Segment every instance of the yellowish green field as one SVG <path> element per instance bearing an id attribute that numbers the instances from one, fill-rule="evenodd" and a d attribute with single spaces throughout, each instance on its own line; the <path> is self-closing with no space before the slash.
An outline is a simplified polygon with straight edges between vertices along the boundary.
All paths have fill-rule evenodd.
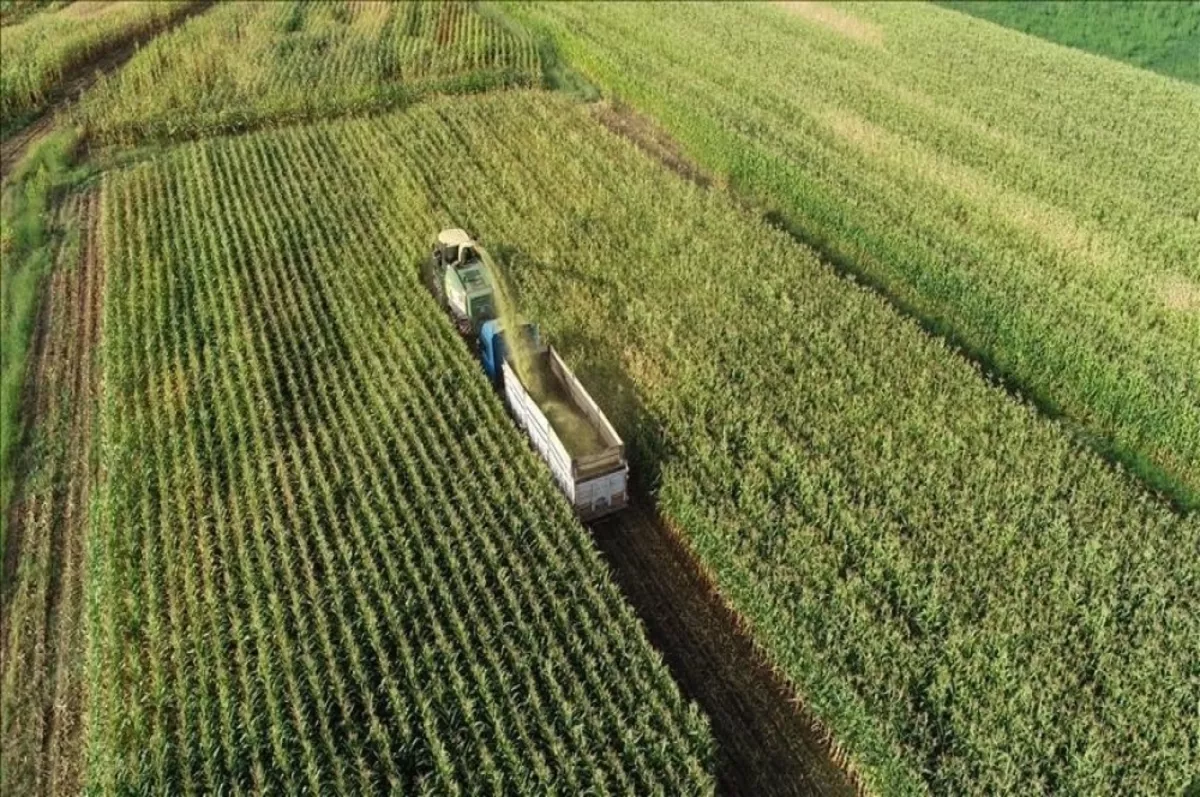
<path id="1" fill-rule="evenodd" d="M 432 93 L 475 91 L 514 85 L 532 85 L 541 80 L 540 59 L 532 40 L 502 22 L 485 8 L 458 2 L 336 2 L 250 2 L 222 4 L 169 35 L 159 37 L 122 70 L 105 81 L 82 102 L 77 118 L 89 134 L 107 143 L 133 144 L 148 139 L 180 139 L 340 114 L 401 106 Z M 234 54 L 217 42 L 238 42 Z"/>
<path id="2" fill-rule="evenodd" d="M 40 141 L 4 193 L 4 473 L 17 476 L 4 539 L 0 788 L 13 793 L 707 794 L 741 784 L 731 762 L 824 756 L 813 772 L 835 785 L 844 760 L 872 794 L 1181 794 L 1200 770 L 1195 662 L 1200 659 L 1200 518 L 1192 507 L 1200 481 L 1200 206 L 1195 86 L 1062 48 L 932 5 L 222 3 L 157 39 L 83 98 L 69 131 Z M 433 234 L 450 225 L 476 233 L 502 270 L 516 314 L 538 322 L 625 439 L 636 485 L 634 512 L 598 528 L 581 526 L 419 275 Z M 808 719 L 781 697 L 793 692 L 841 751 L 755 738 Z M 639 622 L 630 601 L 646 616 L 724 617 L 691 647 Z M 727 670 L 736 659 L 761 688 L 750 701 Z M 755 652 L 724 660 L 721 640 Z M 78 7 L 33 11 L 26 25 Z M 660 534 L 642 547 L 620 536 Z"/>
<path id="3" fill-rule="evenodd" d="M 931 331 L 964 348 L 996 376 L 1035 401 L 1044 412 L 1070 420 L 1096 448 L 1186 506 L 1195 506 L 1200 494 L 1200 158 L 1200 87 L 1057 46 L 933 5 L 897 4 L 553 4 L 515 6 L 511 11 L 553 41 L 562 58 L 606 90 L 657 120 L 702 165 L 750 197 L 840 269 L 874 285 Z"/>
<path id="4" fill-rule="evenodd" d="M 20 120 L 43 109 L 49 96 L 59 86 L 66 75 L 116 43 L 126 41 L 132 36 L 161 27 L 196 4 L 187 0 L 122 0 L 118 2 L 80 2 L 53 6 L 45 10 L 19 16 L 16 24 L 6 24 L 0 37 L 0 117 L 4 117 L 0 129 L 6 131 Z"/>

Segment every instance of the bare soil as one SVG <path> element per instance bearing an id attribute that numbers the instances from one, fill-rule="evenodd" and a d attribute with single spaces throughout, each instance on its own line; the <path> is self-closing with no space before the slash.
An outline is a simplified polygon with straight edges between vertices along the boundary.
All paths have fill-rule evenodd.
<path id="1" fill-rule="evenodd" d="M 766 660 L 745 631 L 744 621 L 726 605 L 677 532 L 642 499 L 621 514 L 592 524 L 593 534 L 620 588 L 645 625 L 653 645 L 659 650 L 684 695 L 698 704 L 709 719 L 717 748 L 718 792 L 729 795 L 851 795 L 864 793 L 859 779 L 847 772 L 847 762 L 826 731 L 807 713 L 796 693 Z"/>
<path id="2" fill-rule="evenodd" d="M 3 613 L 0 617 L 0 669 L 4 680 L 3 777 L 5 794 L 78 794 L 82 789 L 81 719 L 84 700 L 82 663 L 85 639 L 83 617 L 83 582 L 88 512 L 95 472 L 92 441 L 99 385 L 96 355 L 100 336 L 104 273 L 98 238 L 99 200 L 93 192 L 66 209 L 76 214 L 82 232 L 77 262 L 59 262 L 39 311 L 29 408 L 33 411 L 32 426 L 45 441 L 24 465 L 21 499 L 11 507 L 11 529 L 21 529 L 7 541 Z"/>
<path id="3" fill-rule="evenodd" d="M 620 102 L 607 101 L 594 104 L 594 113 L 597 120 L 611 131 L 628 139 L 647 154 L 684 178 L 704 188 L 710 187 L 714 182 L 714 178 L 686 156 L 677 142 L 651 120 Z"/>

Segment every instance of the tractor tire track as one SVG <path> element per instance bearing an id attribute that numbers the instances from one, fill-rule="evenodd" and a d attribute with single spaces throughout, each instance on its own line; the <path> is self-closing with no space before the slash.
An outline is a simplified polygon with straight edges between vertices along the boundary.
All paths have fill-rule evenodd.
<path id="1" fill-rule="evenodd" d="M 0 183 L 6 181 L 12 169 L 21 159 L 34 143 L 38 141 L 52 130 L 56 116 L 54 110 L 48 110 L 35 121 L 12 136 L 0 142 Z"/>
<path id="2" fill-rule="evenodd" d="M 708 717 L 716 744 L 718 790 L 726 795 L 862 795 L 862 783 L 848 768 L 847 759 L 804 708 L 796 694 L 769 664 L 751 640 L 740 617 L 725 604 L 676 531 L 642 498 L 621 514 L 591 524 L 594 537 L 621 590 L 646 627 L 651 642 L 660 653 L 686 698 L 694 700 Z"/>
<path id="3" fill-rule="evenodd" d="M 75 262 L 58 262 L 39 313 L 34 368 L 37 379 L 28 398 L 33 413 L 32 425 L 42 440 L 29 451 L 20 501 L 14 503 L 11 528 L 21 530 L 8 540 L 3 614 L 0 638 L 0 672 L 3 676 L 3 787 L 6 794 L 78 794 L 82 788 L 82 737 L 84 628 L 83 623 L 83 580 L 91 487 L 95 474 L 92 440 L 99 385 L 97 358 L 105 274 L 99 240 L 99 198 L 94 191 L 64 205 L 64 213 L 75 216 L 82 232 Z"/>
<path id="4" fill-rule="evenodd" d="M 82 630 L 84 543 L 88 528 L 91 488 L 95 475 L 92 447 L 96 405 L 99 399 L 97 356 L 100 340 L 104 269 L 99 240 L 99 197 L 92 192 L 85 200 L 82 216 L 85 234 L 74 314 L 69 366 L 73 377 L 71 429 L 66 463 L 67 499 L 62 522 L 56 527 L 55 561 L 63 564 L 48 607 L 48 627 L 57 643 L 57 656 L 53 671 L 53 701 L 44 743 L 46 769 L 50 774 L 50 794 L 77 793 L 82 785 L 80 739 L 82 707 L 82 673 L 74 664 L 83 660 L 83 635 Z"/>

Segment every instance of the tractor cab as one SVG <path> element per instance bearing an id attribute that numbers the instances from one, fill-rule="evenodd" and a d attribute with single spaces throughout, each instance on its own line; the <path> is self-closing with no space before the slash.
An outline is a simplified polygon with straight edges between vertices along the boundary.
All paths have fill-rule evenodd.
<path id="1" fill-rule="evenodd" d="M 429 287 L 450 312 L 461 332 L 474 335 L 484 322 L 495 317 L 494 287 L 477 243 L 462 229 L 451 228 L 440 231 L 436 240 L 425 272 Z"/>
<path id="2" fill-rule="evenodd" d="M 468 233 L 461 229 L 455 228 L 443 229 L 436 238 L 432 255 L 435 262 L 439 265 L 451 265 L 456 266 L 464 263 L 477 256 L 475 249 L 475 243 Z"/>

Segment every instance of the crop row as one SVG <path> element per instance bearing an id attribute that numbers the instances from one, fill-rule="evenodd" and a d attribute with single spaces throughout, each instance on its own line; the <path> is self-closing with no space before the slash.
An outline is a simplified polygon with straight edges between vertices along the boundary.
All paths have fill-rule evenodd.
<path id="1" fill-rule="evenodd" d="M 102 419 L 105 480 L 90 545 L 88 786 L 102 792 L 206 793 L 217 790 L 364 793 L 560 792 L 691 793 L 711 790 L 705 722 L 680 696 L 544 469 L 504 414 L 486 381 L 417 279 L 416 263 L 432 230 L 421 185 L 412 179 L 393 188 L 408 198 L 383 213 L 362 204 L 358 190 L 376 157 L 362 136 L 297 128 L 282 134 L 199 143 L 106 178 L 103 193 L 108 278 Z"/>
<path id="2" fill-rule="evenodd" d="M 0 41 L 0 113 L 5 126 L 26 114 L 40 109 L 51 91 L 60 85 L 65 73 L 86 62 L 97 53 L 142 31 L 152 30 L 187 11 L 192 3 L 181 0 L 165 2 L 78 3 L 66 7 L 34 13 L 17 24 L 6 25 Z"/>
<path id="3" fill-rule="evenodd" d="M 77 116 L 89 131 L 103 140 L 129 144 L 145 138 L 184 138 L 264 124 L 404 104 L 428 92 L 468 91 L 513 84 L 530 85 L 540 79 L 540 62 L 534 43 L 474 6 L 459 2 L 352 2 L 333 0 L 288 2 L 226 3 L 144 49 L 128 66 L 87 96 Z M 236 50 L 219 46 L 236 40 Z"/>
<path id="4" fill-rule="evenodd" d="M 1200 229 L 1200 140 L 1193 132 L 1200 115 L 1200 88 L 1044 42 L 929 5 L 856 6 L 736 4 L 677 5 L 549 3 L 515 9 L 588 77 L 662 124 L 698 162 L 772 210 L 832 262 L 883 288 L 896 303 L 1032 396 L 1043 409 L 1076 421 L 1097 445 L 1188 507 L 1200 496 Z"/>
<path id="5" fill-rule="evenodd" d="M 428 192 L 427 227 L 457 222 L 478 233 L 507 270 L 525 314 L 542 322 L 630 445 L 635 471 L 658 485 L 660 500 L 731 603 L 749 620 L 758 640 L 881 792 L 994 792 L 1174 793 L 1197 765 L 1195 661 L 1200 654 L 1199 520 L 1176 512 L 1056 424 L 988 382 L 976 368 L 868 290 L 838 276 L 808 251 L 720 195 L 680 180 L 587 117 L 590 112 L 553 96 L 525 92 L 422 104 L 404 115 L 320 126 L 327 159 L 345 166 L 347 178 L 326 177 L 346 199 L 340 218 L 377 218 L 403 238 L 415 184 Z"/>

